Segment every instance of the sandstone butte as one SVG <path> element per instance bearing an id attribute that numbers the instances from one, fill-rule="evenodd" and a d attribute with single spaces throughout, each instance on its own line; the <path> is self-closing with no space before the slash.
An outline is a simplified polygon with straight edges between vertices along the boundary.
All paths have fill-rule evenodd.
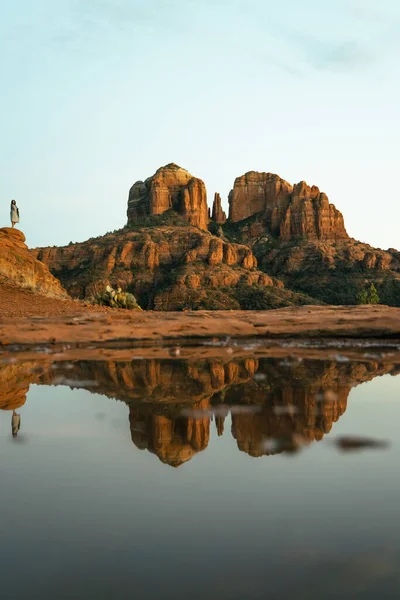
<path id="1" fill-rule="evenodd" d="M 275 174 L 251 171 L 236 179 L 232 190 L 229 195 L 229 220 L 234 223 L 244 220 L 256 214 L 261 214 L 265 230 L 283 241 L 304 237 L 309 239 L 330 240 L 339 240 L 348 238 L 342 214 L 329 202 L 328 197 L 315 186 L 310 187 L 303 181 L 293 186 Z"/>
<path id="2" fill-rule="evenodd" d="M 286 285 L 308 294 L 329 304 L 354 304 L 357 300 L 357 292 L 364 286 L 372 282 L 377 286 L 382 303 L 400 307 L 400 254 L 396 249 L 381 250 L 351 238 L 346 231 L 343 216 L 316 186 L 309 186 L 303 181 L 293 186 L 275 174 L 251 171 L 236 179 L 232 190 L 229 195 L 229 223 L 234 224 L 236 228 L 234 240 L 251 246 L 261 270 L 284 280 Z"/>
<path id="3" fill-rule="evenodd" d="M 346 233 L 343 216 L 320 190 L 303 182 L 293 185 L 274 174 L 251 171 L 236 179 L 229 195 L 229 218 L 223 210 L 220 194 L 215 194 L 212 211 L 208 211 L 206 190 L 203 182 L 172 162 L 157 170 L 154 175 L 133 185 L 128 196 L 128 224 L 121 230 L 101 237 L 59 248 L 39 248 L 32 251 L 32 255 L 47 265 L 72 296 L 86 298 L 108 284 L 129 288 L 136 296 L 143 308 L 159 310 L 260 308 L 256 302 L 251 303 L 249 288 L 255 286 L 263 288 L 263 308 L 317 303 L 356 304 L 359 290 L 372 282 L 376 284 L 383 303 L 400 306 L 400 253 L 392 249 L 384 251 L 356 241 Z"/>
<path id="4" fill-rule="evenodd" d="M 47 357 L 41 364 L 34 361 L 0 364 L 2 387 L 0 394 L 0 410 L 19 409 L 24 403 L 30 385 L 72 385 L 125 402 L 129 410 L 129 424 L 133 445 L 155 454 L 163 463 L 178 468 L 209 445 L 212 409 L 219 408 L 214 424 L 220 436 L 224 431 L 224 417 L 233 405 L 231 434 L 236 441 L 239 450 L 254 457 L 281 452 L 286 448 L 265 448 L 264 440 L 270 438 L 292 440 L 300 439 L 306 444 L 321 440 L 344 413 L 351 388 L 387 373 L 398 374 L 398 365 L 367 360 L 355 363 L 338 363 L 331 360 L 303 360 L 288 370 L 279 359 L 206 359 L 193 361 L 149 360 L 124 362 L 107 360 L 56 362 L 57 370 Z M 324 402 L 319 401 L 318 395 L 324 396 Z M 248 409 L 241 412 L 240 407 Z"/>
<path id="5" fill-rule="evenodd" d="M 159 310 L 208 309 L 235 309 L 246 308 L 246 295 L 240 304 L 237 298 L 237 287 L 241 284 L 244 295 L 254 285 L 267 289 L 274 307 L 310 303 L 312 299 L 285 289 L 281 281 L 257 269 L 257 260 L 248 245 L 232 243 L 208 232 L 208 211 L 204 183 L 173 163 L 161 168 L 144 182 L 136 182 L 129 191 L 128 208 L 128 223 L 124 229 L 98 238 L 60 248 L 39 248 L 31 252 L 33 256 L 43 262 L 62 283 L 71 295 L 80 298 L 90 298 L 109 284 L 132 291 L 143 308 Z M 224 214 L 216 198 L 216 208 L 218 218 L 221 223 Z"/>
<path id="6" fill-rule="evenodd" d="M 207 231 L 208 225 L 208 211 L 206 189 L 202 180 L 192 176 L 189 172 L 175 164 L 171 163 L 157 170 L 155 174 L 144 181 L 138 181 L 131 188 L 129 194 L 127 215 L 129 225 L 146 216 L 162 214 L 172 209 L 181 215 L 191 225 Z"/>

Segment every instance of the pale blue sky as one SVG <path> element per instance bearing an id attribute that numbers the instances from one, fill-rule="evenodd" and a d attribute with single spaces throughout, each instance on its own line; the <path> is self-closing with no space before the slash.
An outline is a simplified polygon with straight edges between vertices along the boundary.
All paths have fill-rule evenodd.
<path id="1" fill-rule="evenodd" d="M 22 216 L 21 226 L 30 246 L 60 244 L 83 240 L 125 225 L 128 190 L 134 181 L 150 176 L 159 166 L 174 161 L 205 181 L 210 203 L 216 190 L 226 199 L 235 177 L 251 169 L 275 172 L 293 183 L 303 179 L 320 187 L 343 213 L 349 234 L 383 248 L 399 246 L 400 205 L 397 179 L 400 144 L 400 73 L 400 3 L 396 0 L 280 0 L 7 0 L 0 5 L 0 133 L 0 224 L 8 225 L 9 201 L 16 197 Z"/>

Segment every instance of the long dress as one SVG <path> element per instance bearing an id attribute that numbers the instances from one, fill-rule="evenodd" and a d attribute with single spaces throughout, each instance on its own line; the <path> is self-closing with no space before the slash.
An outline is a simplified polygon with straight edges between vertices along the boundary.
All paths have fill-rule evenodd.
<path id="1" fill-rule="evenodd" d="M 19 211 L 16 205 L 12 205 L 11 208 L 10 214 L 10 218 L 12 223 L 19 223 Z"/>

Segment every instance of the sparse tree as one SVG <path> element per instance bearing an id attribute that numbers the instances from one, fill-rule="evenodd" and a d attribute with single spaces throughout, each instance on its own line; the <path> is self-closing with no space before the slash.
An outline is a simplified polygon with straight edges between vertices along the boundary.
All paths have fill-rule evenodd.
<path id="1" fill-rule="evenodd" d="M 360 291 L 357 297 L 358 304 L 379 304 L 380 300 L 377 290 L 374 284 L 372 283 L 364 289 Z"/>

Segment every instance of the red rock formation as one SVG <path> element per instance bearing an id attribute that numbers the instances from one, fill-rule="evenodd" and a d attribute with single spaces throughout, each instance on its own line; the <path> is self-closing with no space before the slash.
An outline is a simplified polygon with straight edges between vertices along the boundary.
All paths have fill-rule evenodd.
<path id="1" fill-rule="evenodd" d="M 0 231 L 0 273 L 8 282 L 12 282 L 24 288 L 28 288 L 46 295 L 62 298 L 66 298 L 67 294 L 57 279 L 52 275 L 44 264 L 32 256 L 25 243 L 25 236 L 21 231 L 15 228 L 2 228 Z"/>
<path id="2" fill-rule="evenodd" d="M 212 215 L 211 217 L 214 222 L 218 224 L 223 224 L 225 223 L 227 219 L 226 214 L 223 210 L 222 207 L 221 198 L 219 194 L 215 193 L 213 205 L 212 210 Z"/>
<path id="3" fill-rule="evenodd" d="M 237 222 L 247 218 L 257 213 L 265 212 L 268 208 L 272 213 L 273 209 L 277 209 L 280 213 L 284 214 L 289 203 L 290 195 L 293 189 L 289 183 L 283 180 L 279 176 L 269 173 L 260 173 L 252 171 L 240 177 L 236 178 L 233 188 L 229 195 L 229 220 L 233 222 Z M 273 228 L 275 234 L 277 227 L 281 219 L 276 214 L 273 219 L 274 224 Z"/>
<path id="4" fill-rule="evenodd" d="M 46 264 L 54 275 L 59 278 L 72 296 L 89 297 L 109 284 L 115 287 L 131 288 L 142 307 L 160 310 L 179 310 L 183 308 L 200 306 L 203 301 L 212 301 L 215 308 L 240 308 L 235 300 L 236 288 L 239 283 L 279 288 L 285 294 L 282 283 L 257 270 L 257 261 L 249 246 L 230 243 L 188 225 L 184 227 L 150 227 L 133 231 L 125 230 L 81 243 L 58 248 L 52 247 L 33 250 L 32 255 Z M 162 283 L 168 277 L 168 285 Z M 222 300 L 219 307 L 217 296 Z"/>
<path id="5" fill-rule="evenodd" d="M 400 285 L 400 256 L 395 252 L 387 252 L 349 238 L 345 240 L 326 242 L 316 240 L 294 245 L 290 243 L 282 243 L 278 248 L 270 247 L 257 242 L 253 249 L 257 256 L 261 268 L 278 277 L 284 277 L 289 289 L 293 280 L 297 289 L 304 289 L 309 293 L 317 297 L 318 289 L 314 292 L 307 286 L 318 285 L 319 290 L 323 292 L 322 298 L 328 303 L 343 304 L 353 304 L 357 302 L 356 294 L 346 300 L 347 282 L 362 289 L 373 280 L 378 285 L 389 280 Z M 344 266 L 346 278 L 341 289 L 342 296 L 335 300 L 338 290 L 335 277 L 338 269 L 338 276 L 342 277 Z M 331 283 L 333 287 L 332 297 L 329 295 Z M 381 301 L 386 304 L 384 296 Z M 318 279 L 314 276 L 318 272 Z"/>
<path id="6" fill-rule="evenodd" d="M 347 239 L 347 235 L 342 214 L 330 203 L 326 195 L 320 192 L 316 186 L 309 187 L 305 182 L 301 182 L 294 187 L 276 175 L 269 173 L 260 173 L 252 171 L 235 180 L 234 187 L 229 196 L 230 211 L 229 218 L 232 222 L 238 222 L 257 214 L 265 225 L 265 230 L 284 240 L 302 237 L 309 239 L 330 240 Z"/>
<path id="7" fill-rule="evenodd" d="M 140 219 L 148 215 L 154 215 L 161 214 L 171 209 L 180 214 L 188 223 L 207 231 L 208 221 L 208 212 L 206 190 L 204 183 L 199 179 L 194 177 L 187 171 L 172 163 L 157 170 L 155 174 L 144 182 L 139 181 L 134 184 L 129 192 L 128 207 L 128 226 L 136 223 Z"/>

